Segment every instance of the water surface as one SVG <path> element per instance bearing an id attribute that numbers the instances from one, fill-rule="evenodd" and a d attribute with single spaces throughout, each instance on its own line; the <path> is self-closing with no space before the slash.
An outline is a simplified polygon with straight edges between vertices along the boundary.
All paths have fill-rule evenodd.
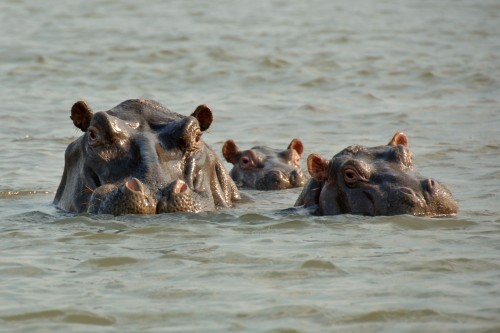
<path id="1" fill-rule="evenodd" d="M 2 81 L 0 119 L 0 322 L 2 330 L 20 332 L 46 331 L 101 332 L 361 332 L 500 332 L 500 210 L 498 194 L 500 190 L 500 28 L 500 4 L 493 0 L 463 1 L 317 1 L 301 2 L 271 1 L 146 1 L 56 1 L 10 0 L 0 3 L 0 77 Z M 350 144 L 380 145 L 388 142 L 396 130 L 408 133 L 416 166 L 422 173 L 446 183 L 460 203 L 457 217 L 438 219 L 404 216 L 371 218 L 355 216 L 313 217 L 303 213 L 283 214 L 278 212 L 293 205 L 300 189 L 262 193 L 246 191 L 256 201 L 214 213 L 111 217 L 77 216 L 56 210 L 51 203 L 61 177 L 66 146 L 81 134 L 72 124 L 68 114 L 73 102 L 84 98 L 95 111 L 106 110 L 129 98 L 153 98 L 179 113 L 190 114 L 198 104 L 209 104 L 216 119 L 203 139 L 219 153 L 225 139 L 233 138 L 242 149 L 261 144 L 284 149 L 294 136 L 303 139 L 306 155 L 316 151 L 328 158 Z"/>

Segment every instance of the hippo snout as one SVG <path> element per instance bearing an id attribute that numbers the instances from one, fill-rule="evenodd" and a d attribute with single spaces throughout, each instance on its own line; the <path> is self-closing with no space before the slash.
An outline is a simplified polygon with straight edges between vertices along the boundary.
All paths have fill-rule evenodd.
<path id="1" fill-rule="evenodd" d="M 305 183 L 307 179 L 302 173 L 296 170 L 293 170 L 290 174 L 289 181 L 290 179 L 290 184 L 294 187 L 299 187 L 304 186 Z"/>
<path id="2" fill-rule="evenodd" d="M 150 214 L 180 212 L 199 212 L 205 207 L 202 207 L 203 198 L 197 193 L 190 189 L 186 182 L 182 180 L 177 180 L 171 183 L 164 188 L 158 191 L 152 191 L 142 182 L 136 178 L 131 178 L 120 184 L 106 184 L 101 186 L 94 191 L 89 202 L 88 212 L 92 214 L 110 214 L 114 215 L 137 214 Z"/>
<path id="3" fill-rule="evenodd" d="M 437 181 L 433 179 L 429 178 L 421 181 L 421 186 L 423 194 L 427 201 L 430 202 L 435 197 L 448 197 L 452 198 L 451 192 L 443 185 Z"/>
<path id="4" fill-rule="evenodd" d="M 285 174 L 280 171 L 276 170 L 272 170 L 266 173 L 264 177 L 256 181 L 256 189 L 261 190 L 277 190 L 286 188 L 290 187 L 290 182 L 289 177 L 285 176 Z"/>
<path id="5" fill-rule="evenodd" d="M 278 185 L 284 182 L 288 182 L 289 181 L 281 171 L 276 171 L 274 170 L 269 172 L 266 178 L 269 185 L 271 188 L 273 185 L 280 186 Z"/>
<path id="6" fill-rule="evenodd" d="M 306 180 L 303 174 L 302 174 L 296 170 L 287 171 L 275 170 L 271 170 L 266 173 L 264 177 L 256 181 L 256 189 L 261 190 L 276 190 L 287 189 L 287 188 L 303 186 Z"/>
<path id="7" fill-rule="evenodd" d="M 448 188 L 441 183 L 433 179 L 424 179 L 421 184 L 423 191 L 423 196 L 425 197 L 427 204 L 426 211 L 423 215 L 436 216 L 444 216 L 455 215 L 458 210 L 458 205 L 452 194 L 448 189 Z"/>
<path id="8" fill-rule="evenodd" d="M 157 213 L 191 212 L 197 212 L 201 211 L 201 201 L 198 195 L 192 191 L 186 183 L 180 179 L 170 184 L 160 192 L 162 193 L 157 206 Z"/>
<path id="9" fill-rule="evenodd" d="M 433 179 L 425 179 L 420 181 L 420 186 L 410 187 L 397 187 L 390 191 L 388 197 L 389 209 L 388 213 L 392 215 L 397 214 L 410 213 L 416 215 L 434 216 L 451 215 L 456 214 L 458 207 L 450 191 L 444 185 Z"/>
<path id="10" fill-rule="evenodd" d="M 156 211 L 156 201 L 149 191 L 138 178 L 132 178 L 119 185 L 110 184 L 106 184 L 99 187 L 94 191 L 89 201 L 88 212 L 92 214 L 110 214 L 114 215 L 135 214 L 154 214 Z"/>

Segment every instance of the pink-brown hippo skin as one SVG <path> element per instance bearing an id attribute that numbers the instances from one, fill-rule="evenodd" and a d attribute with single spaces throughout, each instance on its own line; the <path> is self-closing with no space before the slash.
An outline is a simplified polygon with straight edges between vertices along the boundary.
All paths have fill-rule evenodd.
<path id="1" fill-rule="evenodd" d="M 188 117 L 170 111 L 157 102 L 150 100 L 128 100 L 109 110 L 94 113 L 84 101 L 75 102 L 71 110 L 71 118 L 75 126 L 85 133 L 70 144 L 65 151 L 65 165 L 61 181 L 54 199 L 54 204 L 62 210 L 79 213 L 86 212 L 97 214 L 103 213 L 116 215 L 129 214 L 150 214 L 183 211 L 195 212 L 215 210 L 219 207 L 230 207 L 233 201 L 240 198 L 237 188 L 213 150 L 201 138 L 203 132 L 208 129 L 213 119 L 212 111 L 205 105 L 201 105 Z"/>
<path id="2" fill-rule="evenodd" d="M 354 145 L 346 148 L 337 154 L 330 160 L 325 159 L 317 154 L 311 154 L 307 160 L 308 170 L 312 177 L 296 201 L 295 206 L 303 206 L 309 209 L 316 215 L 358 214 L 371 216 L 409 214 L 413 215 L 434 217 L 455 215 L 458 210 L 458 206 L 450 191 L 436 180 L 424 177 L 415 171 L 412 160 L 412 154 L 409 149 L 407 135 L 398 131 L 387 145 L 372 147 Z"/>
<path id="3" fill-rule="evenodd" d="M 233 140 L 226 141 L 222 149 L 223 156 L 229 163 L 233 164 L 230 174 L 232 178 L 239 187 L 261 190 L 278 190 L 303 186 L 308 179 L 303 173 L 301 169 L 300 163 L 303 150 L 303 143 L 298 139 L 293 139 L 285 150 L 274 149 L 264 146 L 257 146 L 241 152 Z"/>

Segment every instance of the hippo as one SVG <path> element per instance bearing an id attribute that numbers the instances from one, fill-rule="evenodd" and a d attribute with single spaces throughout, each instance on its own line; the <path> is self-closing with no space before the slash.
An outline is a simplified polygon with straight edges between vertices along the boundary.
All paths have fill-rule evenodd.
<path id="1" fill-rule="evenodd" d="M 312 177 L 304 187 L 294 206 L 303 206 L 316 215 L 357 214 L 370 216 L 407 214 L 434 217 L 456 215 L 458 206 L 450 191 L 436 180 L 424 177 L 414 170 L 411 151 L 409 149 L 408 137 L 402 132 L 397 132 L 386 146 L 367 147 L 360 145 L 353 145 L 346 148 L 328 160 L 315 153 L 308 156 L 307 163 L 308 170 Z"/>
<path id="2" fill-rule="evenodd" d="M 150 100 L 134 99 L 124 101 L 112 109 L 94 113 L 84 101 L 75 102 L 71 110 L 71 118 L 75 126 L 85 133 L 68 145 L 65 154 L 65 164 L 62 178 L 54 199 L 54 205 L 63 210 L 76 213 L 107 214 L 119 215 L 128 214 L 151 214 L 171 212 L 190 212 L 213 211 L 220 207 L 231 207 L 234 201 L 239 200 L 240 196 L 235 184 L 214 152 L 202 139 L 202 133 L 208 129 L 214 119 L 209 106 L 201 105 L 188 117 L 170 111 L 158 102 Z"/>
<path id="3" fill-rule="evenodd" d="M 304 149 L 302 142 L 296 138 L 291 141 L 286 150 L 273 149 L 266 146 L 257 146 L 241 152 L 233 140 L 228 140 L 223 144 L 222 153 L 227 162 L 234 164 L 229 174 L 239 187 L 261 190 L 278 190 L 303 186 L 308 178 L 303 174 L 300 164 L 302 154 Z"/>

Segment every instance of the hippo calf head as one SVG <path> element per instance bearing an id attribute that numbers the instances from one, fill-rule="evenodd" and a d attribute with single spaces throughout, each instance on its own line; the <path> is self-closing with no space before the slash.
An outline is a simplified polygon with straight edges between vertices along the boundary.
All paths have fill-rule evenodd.
<path id="1" fill-rule="evenodd" d="M 320 215 L 354 214 L 369 215 L 389 215 L 408 214 L 424 216 L 444 216 L 457 214 L 458 206 L 452 195 L 446 187 L 435 180 L 422 176 L 413 170 L 412 155 L 408 147 L 408 137 L 400 132 L 395 134 L 387 146 L 368 147 L 357 145 L 348 147 L 337 154 L 330 161 L 316 154 L 311 154 L 307 161 L 308 170 L 312 177 L 300 195 L 295 205 L 302 205 L 316 209 L 315 214 Z"/>
<path id="2" fill-rule="evenodd" d="M 188 117 L 170 111 L 157 102 L 148 100 L 128 100 L 108 111 L 94 113 L 83 100 L 74 104 L 71 111 L 71 118 L 75 126 L 85 133 L 66 148 L 64 172 L 54 202 L 61 209 L 73 212 L 107 213 L 116 215 L 127 214 L 148 214 L 179 211 L 204 211 L 230 206 L 233 199 L 239 198 L 236 186 L 213 151 L 201 139 L 202 134 L 210 125 L 213 119 L 211 110 L 206 105 L 201 105 Z"/>
<path id="3" fill-rule="evenodd" d="M 298 139 L 293 139 L 286 150 L 282 151 L 263 146 L 254 147 L 248 150 L 240 151 L 233 140 L 226 141 L 222 149 L 223 155 L 228 162 L 234 165 L 230 173 L 231 177 L 239 186 L 261 190 L 277 190 L 303 186 L 308 178 L 301 172 L 300 162 L 303 151 L 303 143 Z"/>

